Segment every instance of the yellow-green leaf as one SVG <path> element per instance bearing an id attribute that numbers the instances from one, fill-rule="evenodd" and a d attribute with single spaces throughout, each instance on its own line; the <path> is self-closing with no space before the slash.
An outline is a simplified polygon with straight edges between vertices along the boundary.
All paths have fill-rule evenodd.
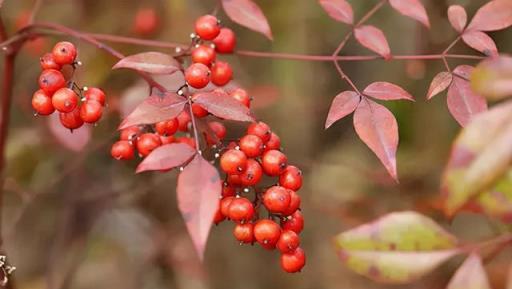
<path id="1" fill-rule="evenodd" d="M 498 219 L 506 223 L 512 223 L 512 170 L 509 170 L 505 176 L 491 189 L 479 195 L 469 207 L 472 210 L 483 213 L 491 218 Z"/>
<path id="2" fill-rule="evenodd" d="M 483 96 L 491 100 L 497 100 L 512 96 L 512 57 L 502 56 L 501 57 L 488 59 L 479 64 L 474 70 L 471 76 L 471 83 L 473 90 L 474 90 Z"/>

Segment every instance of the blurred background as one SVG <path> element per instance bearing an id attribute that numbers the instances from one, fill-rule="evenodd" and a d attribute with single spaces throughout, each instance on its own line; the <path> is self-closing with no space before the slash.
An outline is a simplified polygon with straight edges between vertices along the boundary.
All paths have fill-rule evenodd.
<path id="1" fill-rule="evenodd" d="M 114 161 L 110 156 L 110 146 L 118 137 L 116 130 L 122 116 L 147 95 L 147 89 L 134 72 L 110 70 L 116 59 L 88 44 L 75 40 L 83 66 L 77 71 L 76 78 L 81 85 L 99 87 L 107 91 L 108 111 L 97 127 L 83 127 L 71 135 L 50 118 L 34 117 L 30 103 L 40 71 L 38 58 L 64 37 L 53 36 L 33 40 L 24 47 L 16 62 L 14 101 L 8 142 L 3 225 L 4 243 L 10 262 L 18 268 L 14 276 L 18 288 L 34 289 L 45 288 L 195 288 L 296 288 L 334 288 L 347 289 L 370 288 L 443 288 L 460 260 L 456 259 L 420 281 L 408 286 L 387 286 L 376 284 L 347 270 L 338 259 L 331 240 L 338 233 L 392 211 L 413 209 L 433 217 L 464 240 L 477 240 L 491 236 L 500 225 L 476 215 L 462 214 L 449 224 L 438 211 L 439 179 L 450 149 L 450 144 L 459 129 L 446 108 L 446 98 L 444 93 L 427 102 L 425 97 L 431 78 L 444 68 L 441 61 L 395 61 L 343 62 L 343 67 L 359 88 L 379 79 L 399 84 L 415 96 L 416 102 L 397 101 L 385 103 L 397 117 L 400 131 L 398 158 L 399 184 L 394 184 L 376 157 L 358 138 L 353 129 L 351 116 L 341 120 L 326 132 L 323 128 L 332 97 L 349 87 L 339 77 L 331 63 L 264 59 L 241 56 L 221 56 L 232 64 L 237 82 L 248 89 L 253 96 L 256 116 L 269 124 L 280 137 L 290 162 L 303 169 L 306 182 L 300 192 L 306 224 L 301 243 L 307 254 L 307 265 L 301 274 L 286 274 L 280 269 L 278 253 L 265 251 L 258 246 L 239 246 L 232 236 L 232 224 L 224 223 L 212 229 L 203 266 L 199 263 L 177 208 L 175 198 L 176 172 L 133 174 L 139 160 L 127 163 Z M 83 31 L 187 43 L 196 17 L 213 11 L 216 0 L 108 0 L 45 0 L 36 20 L 59 23 Z M 221 20 L 237 33 L 239 49 L 309 54 L 331 54 L 348 30 L 347 26 L 331 20 L 316 1 L 257 0 L 269 20 L 274 36 L 274 42 L 231 22 L 220 12 Z M 439 53 L 457 36 L 447 21 L 446 10 L 450 4 L 464 5 L 471 16 L 486 0 L 424 0 L 433 27 L 429 32 L 419 24 L 385 6 L 369 23 L 383 28 L 394 54 L 422 54 Z M 1 11 L 11 33 L 26 24 L 34 0 L 6 0 Z M 487 265 L 494 288 L 504 288 L 504 262 L 512 257 L 506 254 Z M 501 52 L 511 52 L 511 31 L 491 33 Z M 111 44 L 125 55 L 154 50 L 169 52 L 173 51 L 140 46 Z M 351 4 L 358 19 L 378 0 L 352 0 Z M 342 53 L 348 55 L 371 55 L 352 39 Z M 238 137 L 245 128 L 236 124 L 229 124 L 231 136 Z M 460 44 L 453 49 L 456 53 L 479 54 Z M 454 68 L 459 62 L 451 60 L 450 65 Z"/>

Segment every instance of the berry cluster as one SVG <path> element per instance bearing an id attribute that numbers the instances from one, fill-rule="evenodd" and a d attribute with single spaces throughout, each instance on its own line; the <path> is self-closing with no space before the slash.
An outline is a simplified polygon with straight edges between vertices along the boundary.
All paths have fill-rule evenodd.
<path id="1" fill-rule="evenodd" d="M 76 46 L 69 42 L 59 42 L 54 47 L 51 53 L 47 53 L 40 58 L 40 63 L 42 70 L 38 81 L 40 89 L 33 94 L 32 101 L 32 106 L 37 115 L 51 115 L 56 109 L 59 113 L 60 121 L 63 126 L 71 130 L 79 128 L 85 123 L 95 123 L 101 118 L 105 101 L 105 94 L 100 88 L 95 88 L 79 87 L 76 83 L 71 80 L 67 81 L 62 71 L 66 65 L 72 66 L 73 72 L 80 63 L 76 61 L 77 51 Z"/>

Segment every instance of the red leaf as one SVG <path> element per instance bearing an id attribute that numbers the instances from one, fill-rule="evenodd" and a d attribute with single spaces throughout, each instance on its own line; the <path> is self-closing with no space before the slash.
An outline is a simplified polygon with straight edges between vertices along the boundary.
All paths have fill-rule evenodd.
<path id="1" fill-rule="evenodd" d="M 254 31 L 261 33 L 271 40 L 273 40 L 271 29 L 267 20 L 265 16 L 259 6 L 251 0 L 222 0 L 222 4 L 225 11 L 228 17 L 233 21 Z"/>
<path id="2" fill-rule="evenodd" d="M 118 62 L 113 66 L 113 69 L 126 68 L 130 69 L 149 73 L 154 74 L 171 74 L 181 69 L 181 64 L 175 59 L 171 56 L 163 53 L 157 52 L 145 52 L 125 57 Z"/>
<path id="3" fill-rule="evenodd" d="M 146 124 L 151 124 L 176 117 L 183 109 L 185 104 L 188 100 L 174 93 L 165 93 L 162 97 L 156 93 L 147 98 L 132 111 L 122 122 L 118 129 L 121 129 L 135 125 Z"/>
<path id="4" fill-rule="evenodd" d="M 472 91 L 469 81 L 467 81 L 473 69 L 473 67 L 466 65 L 460 65 L 454 69 L 453 73 L 455 74 L 452 82 L 448 90 L 447 104 L 450 112 L 460 125 L 464 127 L 475 114 L 487 110 L 487 104 L 485 99 L 481 96 Z"/>
<path id="5" fill-rule="evenodd" d="M 364 94 L 371 97 L 382 100 L 397 100 L 401 99 L 414 100 L 414 98 L 406 91 L 400 87 L 394 84 L 387 82 L 374 82 L 366 87 L 362 94 Z"/>
<path id="6" fill-rule="evenodd" d="M 353 11 L 351 5 L 347 1 L 343 0 L 319 0 L 320 4 L 330 17 L 340 22 L 348 24 L 353 24 Z"/>
<path id="7" fill-rule="evenodd" d="M 325 123 L 325 129 L 329 128 L 332 124 L 351 113 L 356 109 L 360 101 L 360 95 L 353 91 L 344 91 L 336 96 L 333 100 Z"/>
<path id="8" fill-rule="evenodd" d="M 428 28 L 430 28 L 430 24 L 429 19 L 424 6 L 419 0 L 390 0 L 390 5 L 396 10 L 402 14 L 418 21 Z"/>
<path id="9" fill-rule="evenodd" d="M 465 43 L 469 46 L 476 50 L 481 52 L 486 55 L 493 56 L 497 55 L 498 51 L 495 43 L 492 38 L 485 33 L 480 31 L 467 31 L 462 34 L 462 38 Z"/>
<path id="10" fill-rule="evenodd" d="M 451 73 L 449 72 L 444 71 L 437 74 L 433 79 L 430 85 L 427 95 L 427 99 L 429 100 L 436 95 L 447 89 L 450 84 L 451 84 L 453 77 Z"/>
<path id="11" fill-rule="evenodd" d="M 485 31 L 492 31 L 504 29 L 512 25 L 512 1 L 508 0 L 494 0 L 489 2 L 480 8 L 476 13 L 468 27 L 468 29 L 472 30 Z"/>
<path id="12" fill-rule="evenodd" d="M 216 116 L 220 118 L 231 120 L 240 121 L 246 121 L 250 122 L 255 121 L 249 109 L 238 101 L 228 95 L 224 93 L 210 92 L 202 92 L 196 93 L 193 97 L 193 101 L 198 104 L 205 108 L 209 112 Z"/>
<path id="13" fill-rule="evenodd" d="M 383 106 L 368 99 L 363 99 L 359 104 L 354 115 L 354 127 L 358 135 L 365 144 L 374 152 L 384 165 L 391 176 L 398 182 L 396 164 L 396 154 L 398 143 L 398 127 L 396 119 L 390 111 Z"/>
<path id="14" fill-rule="evenodd" d="M 464 29 L 467 23 L 467 14 L 463 6 L 457 5 L 451 5 L 448 9 L 448 18 L 452 26 L 457 32 L 461 33 Z"/>
<path id="15" fill-rule="evenodd" d="M 136 170 L 136 173 L 147 171 L 162 170 L 166 170 L 171 169 L 184 164 L 194 156 L 196 152 L 192 147 L 186 144 L 178 143 L 171 143 L 159 147 L 152 151 L 138 166 Z"/>
<path id="16" fill-rule="evenodd" d="M 89 125 L 85 125 L 78 129 L 73 130 L 72 132 L 68 129 L 62 126 L 59 117 L 59 113 L 53 113 L 48 120 L 48 125 L 51 132 L 55 137 L 60 144 L 66 148 L 72 151 L 77 152 L 82 151 L 91 139 L 92 131 L 91 133 L 91 128 Z"/>
<path id="17" fill-rule="evenodd" d="M 221 180 L 217 171 L 213 166 L 200 155 L 196 155 L 180 174 L 178 178 L 177 187 L 177 197 L 178 207 L 185 221 L 186 226 L 201 261 L 203 260 L 204 252 L 210 229 L 213 222 L 214 216 L 217 211 L 222 188 Z"/>
<path id="18" fill-rule="evenodd" d="M 389 46 L 387 40 L 385 36 L 381 30 L 373 26 L 369 25 L 364 25 L 366 26 L 361 26 L 355 29 L 355 36 L 358 42 L 365 47 L 375 52 L 380 55 L 386 59 L 391 59 L 391 54 Z"/>

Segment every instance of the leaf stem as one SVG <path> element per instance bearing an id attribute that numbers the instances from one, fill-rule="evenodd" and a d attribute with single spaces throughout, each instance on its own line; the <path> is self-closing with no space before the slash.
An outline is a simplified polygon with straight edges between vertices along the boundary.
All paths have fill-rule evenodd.
<path id="1" fill-rule="evenodd" d="M 187 94 L 188 103 L 190 118 L 191 116 L 192 127 L 194 135 L 194 138 L 196 146 L 196 150 L 199 154 L 201 152 L 200 149 L 200 145 L 199 140 L 198 133 L 195 116 L 192 109 L 192 97 Z"/>

